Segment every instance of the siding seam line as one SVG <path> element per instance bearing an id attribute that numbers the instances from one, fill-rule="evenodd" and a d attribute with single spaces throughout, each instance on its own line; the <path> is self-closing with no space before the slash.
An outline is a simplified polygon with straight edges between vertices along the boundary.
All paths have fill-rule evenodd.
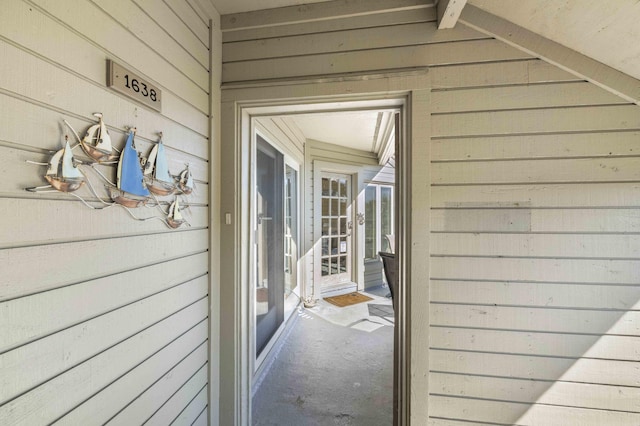
<path id="1" fill-rule="evenodd" d="M 55 287 L 46 289 L 1 300 L 0 304 L 31 296 L 58 290 L 69 287 L 80 285 L 94 281 L 117 275 L 120 275 L 155 266 L 165 263 L 197 256 L 208 252 L 208 250 L 203 250 L 197 252 L 176 256 L 141 265 L 124 270 L 119 271 L 99 276 L 87 277 L 82 280 L 69 283 Z M 207 275 L 207 272 L 194 276 L 194 277 L 176 285 L 181 285 Z M 6 351 L 0 351 L 0 354 L 4 353 Z"/>
<path id="2" fill-rule="evenodd" d="M 150 415 L 142 424 L 144 425 L 157 413 L 177 394 L 180 390 L 204 368 L 208 366 L 208 361 L 197 370 L 191 376 L 186 379 L 184 383 L 180 386 Z"/>
<path id="3" fill-rule="evenodd" d="M 19 344 L 6 348 L 0 351 L 0 357 L 4 354 L 20 348 L 56 334 L 93 320 L 131 305 L 178 287 L 189 284 L 202 277 L 208 274 L 204 274 L 197 277 L 171 286 L 162 290 L 127 303 L 123 305 L 112 308 L 109 310 L 77 322 L 72 323 L 66 326 L 47 333 L 43 335 L 23 341 Z M 186 308 L 199 301 L 200 299 L 192 302 L 179 309 L 175 312 L 178 312 Z M 169 317 L 163 317 L 164 320 Z"/>
<path id="4" fill-rule="evenodd" d="M 185 360 L 200 348 L 206 343 L 208 342 L 208 337 L 186 355 L 173 365 L 148 386 L 106 421 L 105 424 L 107 424 L 132 404 L 135 402 L 150 389 L 164 378 L 173 370 Z M 196 373 L 204 366 L 209 362 L 205 361 L 201 366 L 197 366 Z"/>
<path id="5" fill-rule="evenodd" d="M 205 296 L 170 314 L 136 332 L 131 335 L 124 338 L 83 360 L 73 365 L 42 381 L 28 389 L 4 401 L 1 406 L 3 406 L 18 398 L 31 392 L 35 389 L 51 381 L 86 362 L 121 344 L 127 340 L 139 334 L 144 332 L 150 328 L 184 310 L 206 298 L 206 294 Z M 57 419 L 54 422 L 79 406 L 95 395 L 95 393 L 63 414 Z M 186 331 L 187 332 L 208 318 L 206 315 L 205 318 L 201 320 Z M 181 337 L 183 333 L 181 335 L 176 337 L 177 338 Z M 110 382 L 108 386 L 114 382 Z"/>
<path id="6" fill-rule="evenodd" d="M 33 3 L 31 0 L 22 0 L 24 1 L 33 7 L 37 9 L 44 15 L 54 22 L 81 38 L 93 46 L 98 50 L 105 54 L 106 57 L 112 58 L 132 69 L 135 72 L 143 76 L 147 74 L 140 71 L 121 58 L 116 56 L 84 35 L 49 13 L 38 5 Z M 88 79 L 84 76 L 80 74 L 76 74 L 73 70 L 65 68 L 58 64 L 29 49 L 18 44 L 0 35 L 0 39 L 7 41 L 15 46 L 20 48 L 28 53 L 32 53 L 35 56 L 70 72 L 82 79 L 93 83 L 97 85 L 97 82 Z M 180 95 L 155 81 L 156 80 L 149 79 L 153 83 L 162 89 L 172 94 L 177 98 L 192 106 L 195 109 L 204 113 L 206 113 L 196 106 Z M 200 86 L 194 83 L 196 87 L 200 88 Z M 165 58 L 161 56 L 166 61 Z"/>

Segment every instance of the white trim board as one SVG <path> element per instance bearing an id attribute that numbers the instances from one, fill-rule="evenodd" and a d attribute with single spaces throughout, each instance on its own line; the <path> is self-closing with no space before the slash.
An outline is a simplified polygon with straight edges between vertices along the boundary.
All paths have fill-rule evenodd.
<path id="1" fill-rule="evenodd" d="M 467 1 L 468 0 L 441 0 L 437 2 L 437 9 L 438 29 L 447 29 L 454 28 Z"/>
<path id="2" fill-rule="evenodd" d="M 401 105 L 404 112 L 403 139 L 398 154 L 399 174 L 397 198 L 401 211 L 407 212 L 405 219 L 398 218 L 397 225 L 399 241 L 403 249 L 399 253 L 399 271 L 400 283 L 397 352 L 399 362 L 396 371 L 399 382 L 396 387 L 399 396 L 397 417 L 399 425 L 409 424 L 410 418 L 425 419 L 427 404 L 417 403 L 413 388 L 426 389 L 427 374 L 415 364 L 417 354 L 424 369 L 428 368 L 428 339 L 416 339 L 429 328 L 409 329 L 409 323 L 428 325 L 428 293 L 417 289 L 411 291 L 411 277 L 428 277 L 428 262 L 410 262 L 409 258 L 420 259 L 428 257 L 429 223 L 427 214 L 421 215 L 420 220 L 410 214 L 412 205 L 422 209 L 429 199 L 424 196 L 424 188 L 430 186 L 428 167 L 418 173 L 413 172 L 411 158 L 429 162 L 428 121 L 422 118 L 428 116 L 429 96 L 429 75 L 425 69 L 415 73 L 360 75 L 354 78 L 325 81 L 271 85 L 251 88 L 245 87 L 223 90 L 222 113 L 222 139 L 235 142 L 222 145 L 221 154 L 222 180 L 228 183 L 222 187 L 221 200 L 222 212 L 231 216 L 231 223 L 221 227 L 221 246 L 228 248 L 221 253 L 221 264 L 232 266 L 221 270 L 221 281 L 233 283 L 220 289 L 220 299 L 228 301 L 221 305 L 221 340 L 220 359 L 225 368 L 220 375 L 221 405 L 229 408 L 220 414 L 220 424 L 238 425 L 249 424 L 251 417 L 250 380 L 246 331 L 248 327 L 246 304 L 247 263 L 248 219 L 247 211 L 243 208 L 249 201 L 244 190 L 248 184 L 249 155 L 249 123 L 251 115 L 279 115 L 311 103 L 343 108 L 353 107 L 353 101 L 369 101 L 379 105 L 389 102 Z M 300 226 L 304 228 L 307 217 L 303 214 Z M 417 318 L 413 318 L 413 307 L 418 307 Z M 421 234 L 415 237 L 420 243 L 415 242 L 413 232 Z M 421 183 L 413 187 L 416 178 Z M 415 342 L 409 349 L 409 342 Z"/>
<path id="3" fill-rule="evenodd" d="M 320 211 L 321 196 L 317 186 L 323 174 L 337 174 L 349 176 L 351 180 L 350 196 L 351 206 L 348 213 L 348 220 L 355 224 L 357 213 L 364 211 L 364 198 L 359 189 L 365 186 L 364 180 L 365 164 L 359 165 L 325 161 L 311 157 L 310 159 L 313 163 L 313 191 L 311 195 L 314 203 L 313 228 L 303 230 L 307 235 L 311 230 L 313 234 L 312 247 L 305 247 L 306 251 L 313 254 L 313 268 L 312 295 L 318 297 L 327 297 L 331 290 L 323 293 L 322 288 L 318 283 L 320 276 L 317 270 L 321 255 L 320 238 L 319 233 L 321 221 L 321 216 L 316 213 Z M 364 233 L 354 224 L 351 245 L 352 249 L 351 258 L 351 279 L 349 284 L 343 283 L 345 288 L 355 283 L 357 290 L 364 290 L 364 264 L 363 259 Z"/>
<path id="4" fill-rule="evenodd" d="M 640 105 L 640 81 L 630 76 L 555 42 L 497 16 L 489 13 L 475 6 L 469 4 L 464 9 L 459 19 L 460 22 L 476 30 L 494 37 L 499 40 L 558 67 L 590 82 L 630 102 Z"/>
<path id="5" fill-rule="evenodd" d="M 325 2 L 307 4 L 303 6 L 292 6 L 272 9 L 268 9 L 225 15 L 221 19 L 221 27 L 223 32 L 251 28 L 285 25 L 346 17 L 359 16 L 385 12 L 391 10 L 409 10 L 433 7 L 434 5 L 429 3 L 425 4 L 424 0 L 378 0 L 336 0 Z"/>

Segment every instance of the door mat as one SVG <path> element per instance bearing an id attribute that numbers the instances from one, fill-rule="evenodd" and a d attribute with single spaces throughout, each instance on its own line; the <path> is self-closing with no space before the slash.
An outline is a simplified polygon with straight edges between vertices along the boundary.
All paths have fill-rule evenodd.
<path id="1" fill-rule="evenodd" d="M 343 295 L 324 298 L 324 300 L 336 306 L 340 307 L 344 307 L 368 301 L 373 300 L 372 298 L 357 292 L 347 294 Z"/>

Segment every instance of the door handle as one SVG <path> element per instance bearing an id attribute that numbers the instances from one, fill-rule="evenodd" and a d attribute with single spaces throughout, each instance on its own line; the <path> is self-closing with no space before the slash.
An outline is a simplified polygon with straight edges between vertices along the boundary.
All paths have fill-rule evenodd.
<path id="1" fill-rule="evenodd" d="M 261 224 L 263 220 L 270 220 L 274 219 L 272 217 L 268 217 L 264 216 L 263 215 L 261 212 L 259 215 L 258 213 L 257 222 L 259 224 Z"/>

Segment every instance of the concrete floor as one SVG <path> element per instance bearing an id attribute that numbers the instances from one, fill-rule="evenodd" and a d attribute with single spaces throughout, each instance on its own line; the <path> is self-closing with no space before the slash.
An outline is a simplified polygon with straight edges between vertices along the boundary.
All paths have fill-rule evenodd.
<path id="1" fill-rule="evenodd" d="M 256 390 L 253 400 L 253 424 L 259 426 L 312 426 L 339 425 L 386 426 L 392 424 L 393 384 L 393 331 L 390 299 L 374 296 L 374 300 L 344 308 L 339 308 L 320 300 L 315 308 L 307 309 L 301 308 L 293 314 L 298 316 L 281 346 L 278 354 Z"/>

